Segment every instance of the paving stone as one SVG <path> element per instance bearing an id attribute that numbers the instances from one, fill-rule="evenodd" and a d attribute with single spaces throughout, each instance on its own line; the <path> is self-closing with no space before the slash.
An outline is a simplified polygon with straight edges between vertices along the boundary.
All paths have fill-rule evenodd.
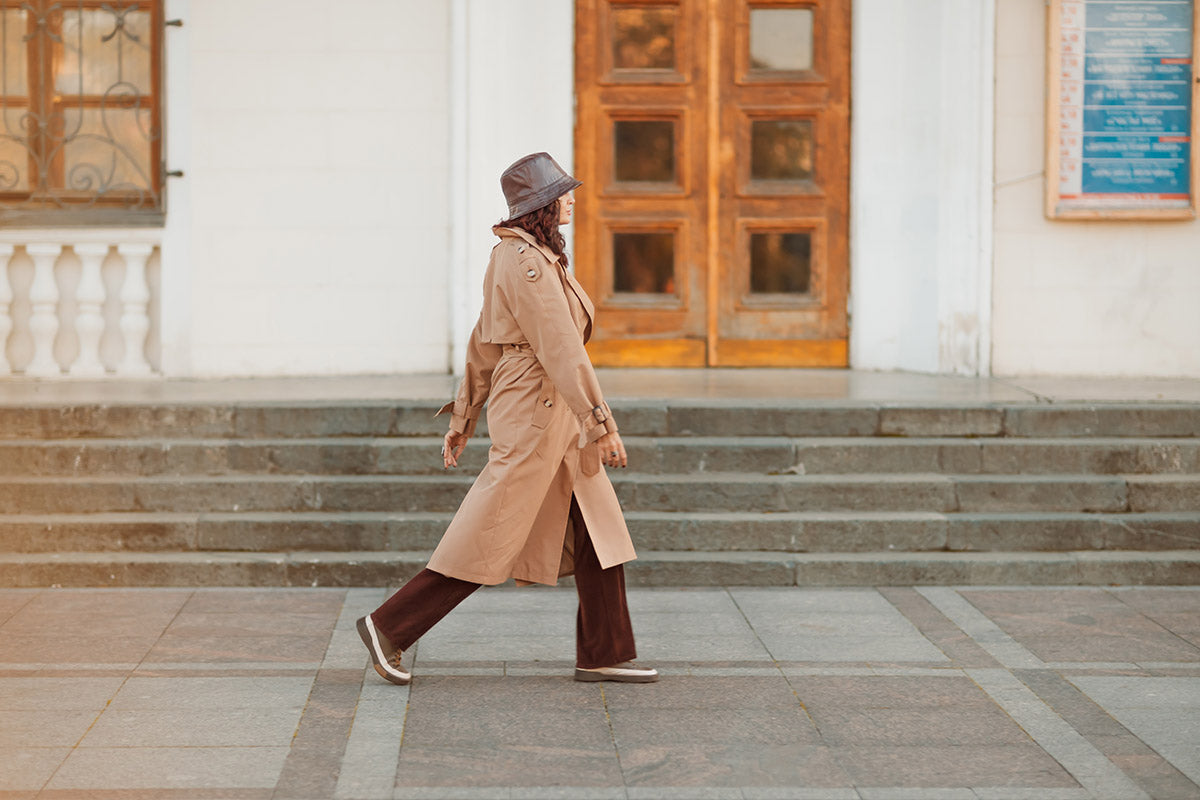
<path id="1" fill-rule="evenodd" d="M 190 635 L 163 635 L 145 657 L 146 663 L 165 662 L 201 662 L 206 661 L 229 662 L 256 662 L 307 663 L 321 660 L 330 638 L 330 632 L 312 634 L 270 635 L 229 637 L 225 635 L 208 636 Z"/>
<path id="2" fill-rule="evenodd" d="M 560 711 L 539 704 L 527 706 L 519 713 L 469 713 L 459 710 L 454 714 L 441 713 L 435 703 L 423 702 L 410 708 L 405 725 L 405 735 L 422 747 L 515 747 L 532 750 L 553 748 L 566 743 L 576 750 L 603 752 L 612 748 L 612 734 L 602 706 L 592 708 Z M 416 685 L 412 692 L 417 695 L 423 692 L 423 687 Z"/>
<path id="3" fill-rule="evenodd" d="M 946 656 L 937 648 L 919 635 L 910 636 L 846 635 L 802 636 L 782 631 L 769 629 L 758 633 L 774 659 L 821 662 L 941 662 L 947 660 Z"/>
<path id="4" fill-rule="evenodd" d="M 670 786 L 678 787 L 745 786 L 778 786 L 843 787 L 851 785 L 846 774 L 826 747 L 799 744 L 777 745 L 746 743 L 735 746 L 689 745 L 652 745 L 622 748 L 620 767 L 630 787 Z"/>
<path id="5" fill-rule="evenodd" d="M 48 790 L 104 788 L 155 789 L 223 787 L 254 788 L 270 788 L 274 786 L 288 753 L 287 747 L 216 747 L 119 748 L 76 748 L 58 770 L 47 786 Z"/>
<path id="6" fill-rule="evenodd" d="M 218 710 L 199 708 L 180 708 L 169 710 L 126 710 L 114 708 L 104 712 L 78 744 L 82 747 L 240 747 L 261 746 L 290 747 L 301 713 L 301 708 L 243 708 L 231 707 Z"/>
<path id="7" fill-rule="evenodd" d="M 770 654 L 761 641 L 751 630 L 739 635 L 720 636 L 686 633 L 671 635 L 657 635 L 642 628 L 640 615 L 635 614 L 633 622 L 640 660 L 651 664 L 663 659 L 675 659 L 700 662 L 721 661 L 766 660 Z"/>
<path id="8" fill-rule="evenodd" d="M 968 712 L 956 707 L 939 707 L 930 709 L 853 707 L 839 709 L 824 703 L 809 707 L 810 712 L 824 742 L 832 746 L 867 747 L 900 746 L 938 746 L 1028 744 L 1030 739 L 1005 713 L 995 706 L 974 706 Z"/>
<path id="9" fill-rule="evenodd" d="M 1127 506 L 1126 483 L 1122 478 L 1097 476 L 958 476 L 954 486 L 957 499 L 957 511 L 1060 511 L 1115 512 L 1124 510 Z"/>
<path id="10" fill-rule="evenodd" d="M 706 709 L 666 708 L 649 709 L 633 707 L 612 709 L 609 713 L 613 736 L 619 753 L 631 748 L 654 746 L 731 746 L 741 744 L 783 745 L 790 744 L 818 744 L 820 740 L 811 720 L 798 703 L 783 707 L 748 710 L 726 709 L 718 716 Z"/>
<path id="11" fill-rule="evenodd" d="M 956 709 L 963 714 L 986 713 L 995 708 L 993 701 L 968 678 L 952 671 L 949 675 L 923 677 L 876 675 L 856 676 L 794 676 L 789 678 L 789 683 L 807 708 L 853 709 L 858 708 L 903 709 L 918 711 L 933 709 Z"/>
<path id="12" fill-rule="evenodd" d="M 1010 473 L 1046 474 L 1050 473 L 1091 474 L 1194 473 L 1200 471 L 1200 441 L 1193 439 L 1158 439 L 1142 440 L 1125 438 L 1053 439 L 1028 440 L 1000 438 L 981 442 L 982 463 L 978 471 L 1003 474 Z"/>
<path id="13" fill-rule="evenodd" d="M 1130 475 L 1125 478 L 1128 488 L 1128 497 L 1129 509 L 1136 512 L 1175 511 L 1195 511 L 1200 509 L 1200 474 L 1172 475 Z"/>
<path id="14" fill-rule="evenodd" d="M 87 663 L 97 665 L 139 663 L 158 642 L 158 636 L 110 636 L 94 633 L 84 636 L 72 636 L 66 639 L 51 632 L 32 634 L 7 633 L 0 630 L 0 665 L 17 659 L 22 662 L 54 664 L 65 663 Z M 64 648 L 64 641 L 70 643 Z"/>
<path id="15" fill-rule="evenodd" d="M 336 616 L 342 607 L 347 595 L 346 590 L 327 588 L 320 589 L 240 588 L 204 588 L 193 591 L 181 611 L 186 614 L 199 613 L 269 613 L 328 614 Z"/>
<path id="16" fill-rule="evenodd" d="M 233 435 L 240 437 L 337 436 L 371 436 L 386 435 L 394 424 L 394 411 L 390 404 L 374 404 L 359 403 L 354 405 L 340 404 L 319 404 L 310 406 L 288 404 L 257 406 L 239 406 L 235 408 Z M 431 414 L 427 419 L 430 434 L 442 426 L 435 424 Z"/>
<path id="17" fill-rule="evenodd" d="M 52 706 L 39 710 L 18 710 L 5 708 L 0 714 L 0 758 L 6 750 L 39 747 L 73 747 L 78 743 L 98 716 L 100 710 L 68 710 Z"/>
<path id="18" fill-rule="evenodd" d="M 226 637 L 276 635 L 305 635 L 333 629 L 336 619 L 324 614 L 293 614 L 284 612 L 231 614 L 227 613 L 184 612 L 175 617 L 164 634 L 168 636 L 209 637 Z"/>
<path id="19" fill-rule="evenodd" d="M 71 752 L 68 748 L 37 747 L 33 748 L 0 747 L 0 760 L 6 767 L 0 771 L 0 791 L 9 792 L 17 792 L 28 791 L 35 794 L 42 788 Z"/>
<path id="20" fill-rule="evenodd" d="M 747 709 L 799 707 L 799 703 L 788 682 L 780 675 L 771 677 L 735 677 L 715 678 L 682 676 L 652 684 L 606 684 L 604 690 L 610 711 L 626 708 L 659 709 L 705 709 L 712 711 L 727 709 Z"/>
<path id="21" fill-rule="evenodd" d="M 624 440 L 631 467 L 642 473 L 717 473 L 742 471 L 766 474 L 786 471 L 795 464 L 795 452 L 791 441 L 782 437 L 743 437 L 732 441 L 727 438 L 685 437 L 645 439 L 627 436 Z"/>
<path id="22" fill-rule="evenodd" d="M 1012 436 L 1058 437 L 1079 436 L 1130 437 L 1194 437 L 1200 435 L 1200 406 L 1164 404 L 1123 404 L 1103 405 L 1069 404 L 1014 406 L 1005 409 L 1005 435 Z"/>
<path id="23" fill-rule="evenodd" d="M 98 436 L 138 436 L 151 429 L 159 436 L 229 436 L 233 429 L 233 409 L 227 406 L 215 405 L 85 405 L 58 405 L 47 407 L 0 407 L 0 437 L 7 439 L 56 439 Z"/>
<path id="24" fill-rule="evenodd" d="M 963 408 L 941 407 L 926 408 L 914 407 L 886 407 L 880 410 L 880 421 L 879 434 L 889 436 L 997 436 L 1003 431 L 1003 409 L 996 407 L 975 407 Z"/>
<path id="25" fill-rule="evenodd" d="M 711 436 L 856 436 L 872 435 L 877 432 L 879 412 L 873 408 L 772 407 L 768 406 L 732 406 L 716 407 L 672 405 L 667 414 L 670 435 Z"/>
<path id="26" fill-rule="evenodd" d="M 130 677 L 113 699 L 111 709 L 121 711 L 161 710 L 165 711 L 262 708 L 287 709 L 299 709 L 304 707 L 313 683 L 313 677 L 176 677 L 162 678 Z"/>
<path id="27" fill-rule="evenodd" d="M 1138 588 L 1112 593 L 1121 602 L 1128 605 L 1178 636 L 1200 647 L 1200 590 L 1166 590 L 1150 587 Z"/>
<path id="28" fill-rule="evenodd" d="M 1134 514 L 1105 514 L 1058 512 L 987 512 L 946 515 L 947 547 L 952 550 L 997 551 L 1059 551 L 1095 549 L 1154 550 L 1178 549 L 1200 542 L 1200 513 Z"/>
<path id="29" fill-rule="evenodd" d="M 962 592 L 965 598 L 978 607 L 1018 642 L 1045 661 L 1200 661 L 1200 649 L 1183 641 L 1153 621 L 1125 605 L 1112 595 L 1101 590 L 1068 591 L 1062 590 L 1034 590 L 1018 595 L 1008 592 L 991 592 L 975 590 Z M 1032 604 L 1039 599 L 1045 604 L 1037 607 Z"/>
<path id="30" fill-rule="evenodd" d="M 420 786 L 545 786 L 552 785 L 577 786 L 581 775 L 586 775 L 593 786 L 622 786 L 621 773 L 611 744 L 604 750 L 590 751 L 573 746 L 569 741 L 557 745 L 526 747 L 514 744 L 485 748 L 462 746 L 435 747 L 418 744 L 406 746 L 401 750 L 398 771 L 405 784 Z"/>
<path id="31" fill-rule="evenodd" d="M 914 439 L 851 437 L 828 437 L 795 439 L 791 440 L 795 450 L 795 471 L 799 474 L 904 473 L 978 473 L 981 469 L 982 442 L 972 439 L 946 438 L 938 433 L 934 438 Z"/>
<path id="32" fill-rule="evenodd" d="M 166 517 L 150 518 L 136 514 L 123 514 L 15 516 L 0 520 L 0 552 L 141 551 L 192 550 L 197 548 L 197 525 L 194 515 L 170 515 Z"/>
<path id="33" fill-rule="evenodd" d="M 869 786 L 949 787 L 993 786 L 1044 787 L 1074 787 L 1079 784 L 1054 760 L 1035 744 L 999 745 L 903 746 L 877 747 L 838 747 L 833 749 L 836 759 L 856 785 Z"/>
<path id="34" fill-rule="evenodd" d="M 774 586 L 794 586 L 795 561 L 786 554 L 758 553 L 727 553 L 641 552 L 637 560 L 626 564 L 627 586 L 674 586 L 679 585 L 702 586 L 753 585 Z"/>
<path id="35" fill-rule="evenodd" d="M 43 677 L 2 677 L 0 681 L 0 709 L 19 711 L 34 711 L 43 712 L 50 707 L 65 711 L 78 710 L 98 710 L 103 708 L 122 686 L 123 678 L 93 677 L 59 678 Z"/>

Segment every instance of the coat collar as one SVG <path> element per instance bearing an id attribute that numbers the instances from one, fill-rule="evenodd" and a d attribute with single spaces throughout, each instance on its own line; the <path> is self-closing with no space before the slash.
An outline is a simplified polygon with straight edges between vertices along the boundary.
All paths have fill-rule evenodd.
<path id="1" fill-rule="evenodd" d="M 540 243 L 533 235 L 521 228 L 513 228 L 501 226 L 493 226 L 493 233 L 502 239 L 515 237 L 522 239 L 539 250 L 551 263 L 557 263 L 559 260 L 559 256 L 546 246 Z"/>
<path id="2" fill-rule="evenodd" d="M 501 238 L 520 238 L 536 248 L 553 264 L 559 264 L 561 273 L 583 307 L 588 318 L 588 324 L 584 336 L 584 342 L 589 340 L 595 315 L 595 306 L 570 271 L 562 268 L 558 255 L 541 243 L 531 234 L 523 229 L 500 226 L 493 226 L 493 233 Z"/>

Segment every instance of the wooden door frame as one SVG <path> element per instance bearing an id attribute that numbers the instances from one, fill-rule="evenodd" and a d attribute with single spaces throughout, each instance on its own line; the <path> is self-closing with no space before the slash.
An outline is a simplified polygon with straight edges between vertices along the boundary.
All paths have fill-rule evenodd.
<path id="1" fill-rule="evenodd" d="M 682 338 L 623 339 L 619 337 L 594 339 L 587 347 L 596 363 L 607 366 L 731 366 L 836 367 L 848 365 L 849 207 L 850 0 L 698 0 L 698 6 L 683 0 L 650 3 L 634 0 L 612 0 L 613 4 L 662 5 L 679 9 L 679 19 L 694 16 L 699 21 L 680 28 L 678 70 L 689 71 L 694 84 L 692 124 L 680 143 L 681 150 L 703 158 L 703 185 L 690 184 L 695 196 L 694 216 L 680 226 L 706 228 L 688 233 L 682 255 L 676 251 L 676 275 L 702 267 L 703 329 Z M 841 205 L 828 205 L 824 219 L 788 212 L 781 218 L 760 221 L 769 227 L 780 220 L 810 222 L 817 235 L 812 245 L 826 257 L 825 273 L 836 273 L 836 286 L 825 286 L 824 311 L 832 314 L 834 338 L 783 339 L 775 338 L 749 339 L 721 338 L 722 298 L 731 292 L 728 265 L 736 260 L 748 219 L 733 222 L 732 232 L 722 217 L 724 205 L 743 182 L 741 175 L 730 173 L 734 133 L 720 98 L 743 76 L 735 69 L 745 58 L 734 38 L 750 7 L 775 5 L 812 8 L 837 20 L 814 43 L 814 71 L 842 57 L 846 66 L 832 71 L 835 105 L 829 106 L 844 137 L 828 136 L 816 146 L 838 149 L 825 155 L 836 158 L 836 191 Z M 576 82 L 575 159 L 580 177 L 599 201 L 604 192 L 603 170 L 613 155 L 600 149 L 612 144 L 600 129 L 608 117 L 598 94 L 614 87 L 606 19 L 609 0 L 576 0 Z M 605 255 L 607 224 L 599 209 L 583 203 L 580 212 L 595 215 L 577 228 L 576 246 L 591 269 L 585 271 L 585 286 L 604 316 L 611 315 L 611 276 Z M 702 240 L 703 249 L 695 263 L 679 264 Z M 693 178 L 691 165 L 682 166 L 684 187 Z M 691 135 L 696 129 L 703 129 L 701 141 Z"/>

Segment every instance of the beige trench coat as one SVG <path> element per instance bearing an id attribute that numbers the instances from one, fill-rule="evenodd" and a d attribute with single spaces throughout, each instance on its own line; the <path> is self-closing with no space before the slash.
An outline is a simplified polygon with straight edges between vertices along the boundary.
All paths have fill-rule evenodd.
<path id="1" fill-rule="evenodd" d="M 556 255 L 524 230 L 495 227 L 501 242 L 494 247 L 485 276 L 483 306 L 468 346 L 466 371 L 455 400 L 437 413 L 452 411 L 451 429 L 471 436 L 485 400 L 491 445 L 488 462 L 472 486 L 430 560 L 428 569 L 455 578 L 491 586 L 513 577 L 519 582 L 552 584 L 573 570 L 568 514 L 572 493 L 576 497 L 601 566 L 607 568 L 637 558 L 614 490 L 603 467 L 596 439 L 617 429 L 583 345 L 591 335 L 594 306 L 578 282 L 563 267 Z"/>

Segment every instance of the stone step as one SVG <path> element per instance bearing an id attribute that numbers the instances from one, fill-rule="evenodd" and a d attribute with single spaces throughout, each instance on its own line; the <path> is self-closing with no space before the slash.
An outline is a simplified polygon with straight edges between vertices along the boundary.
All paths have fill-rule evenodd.
<path id="1" fill-rule="evenodd" d="M 1200 437 L 1200 404 L 1173 403 L 888 405 L 810 401 L 747 401 L 695 400 L 656 402 L 615 400 L 612 404 L 623 434 L 650 436 L 744 436 L 1051 437 Z M 135 404 L 91 404 L 0 406 L 0 439 L 44 439 L 153 436 L 168 438 L 248 438 L 442 435 L 446 418 L 434 420 L 433 414 L 443 400 L 397 402 L 368 401 Z"/>
<path id="2" fill-rule="evenodd" d="M 1162 550 L 1200 547 L 1200 512 L 1099 514 L 1071 513 L 788 512 L 769 514 L 742 512 L 630 512 L 625 515 L 637 547 L 660 551 L 777 551 L 781 552 L 968 551 Z M 122 513 L 0 516 L 0 552 L 141 551 L 400 551 L 433 550 L 453 515 L 449 512 L 419 513 L 358 512 L 155 513 Z"/>
<path id="3" fill-rule="evenodd" d="M 631 463 L 644 474 L 730 472 L 815 474 L 892 473 L 1020 474 L 1123 474 L 1200 473 L 1200 438 L 1150 439 L 1118 438 L 994 439 L 863 437 L 629 437 L 624 439 Z M 40 441 L 0 440 L 0 476 L 305 474 L 394 475 L 444 474 L 440 457 L 441 437 L 224 439 L 63 439 Z M 487 460 L 487 441 L 482 438 L 466 448 L 459 471 L 477 473 Z"/>
<path id="4" fill-rule="evenodd" d="M 1200 582 L 1200 550 L 1145 552 L 1123 551 L 1039 553 L 903 553 L 885 552 L 800 554 L 765 552 L 674 552 L 644 551 L 627 566 L 628 583 L 638 586 L 717 586 L 740 585 L 771 586 L 990 585 L 1194 585 Z M 182 553 L 70 553 L 0 554 L 0 585 L 17 588 L 111 586 L 397 586 L 424 567 L 428 552 Z"/>
<path id="5" fill-rule="evenodd" d="M 623 508 L 629 511 L 743 511 L 763 513 L 798 511 L 915 511 L 938 512 L 986 511 L 1143 512 L 1200 510 L 1200 473 L 1153 475 L 937 475 L 933 474 L 755 475 L 744 473 L 706 473 L 694 475 L 649 475 L 615 470 L 612 479 Z M 470 474 L 447 474 L 435 476 L 269 476 L 40 477 L 0 479 L 0 514 L 36 514 L 147 511 L 235 512 L 240 511 L 454 511 L 474 479 Z"/>

